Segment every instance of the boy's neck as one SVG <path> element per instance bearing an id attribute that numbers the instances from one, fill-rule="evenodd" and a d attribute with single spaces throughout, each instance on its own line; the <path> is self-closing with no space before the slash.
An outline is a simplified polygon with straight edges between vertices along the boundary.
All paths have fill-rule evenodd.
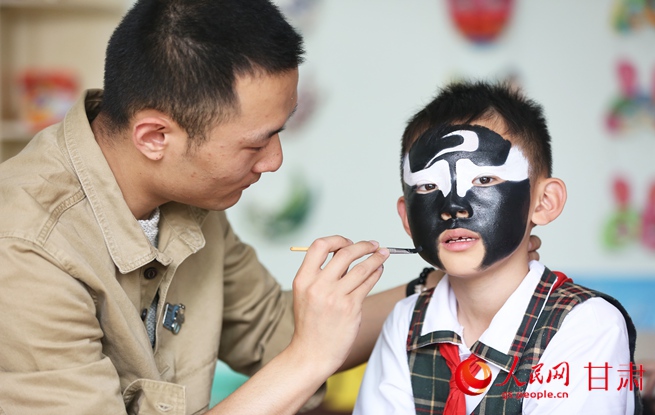
<path id="1" fill-rule="evenodd" d="M 496 314 L 502 307 L 511 295 L 521 283 L 529 271 L 527 252 L 523 255 L 515 252 L 512 256 L 475 276 L 470 276 L 462 278 L 449 274 L 449 281 L 457 300 L 457 319 L 464 329 L 464 340 L 467 346 L 471 347 L 488 327 Z"/>

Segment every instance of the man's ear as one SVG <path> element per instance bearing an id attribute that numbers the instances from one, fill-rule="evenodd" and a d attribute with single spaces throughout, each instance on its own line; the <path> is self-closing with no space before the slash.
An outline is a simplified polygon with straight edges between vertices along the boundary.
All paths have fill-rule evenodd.
<path id="1" fill-rule="evenodd" d="M 411 233 L 408 221 L 406 209 L 406 203 L 403 195 L 398 199 L 397 204 L 397 210 L 403 224 L 403 226 L 405 230 L 410 237 L 412 236 Z"/>
<path id="2" fill-rule="evenodd" d="M 131 137 L 132 142 L 136 149 L 149 159 L 154 161 L 162 159 L 167 150 L 170 145 L 170 135 L 179 127 L 164 114 L 155 110 L 144 110 L 137 113 L 132 124 Z"/>
<path id="3" fill-rule="evenodd" d="M 542 226 L 548 224 L 559 216 L 563 209 L 567 198 L 567 192 L 565 184 L 562 180 L 555 178 L 546 178 L 539 182 L 536 194 L 536 205 L 531 218 L 533 223 Z"/>

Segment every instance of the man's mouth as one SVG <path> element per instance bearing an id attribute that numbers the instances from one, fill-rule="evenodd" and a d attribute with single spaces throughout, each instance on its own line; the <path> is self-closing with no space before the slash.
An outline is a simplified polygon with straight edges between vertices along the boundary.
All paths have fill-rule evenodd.
<path id="1" fill-rule="evenodd" d="M 247 184 L 244 186 L 243 187 L 244 190 L 248 188 L 252 185 L 258 182 L 259 180 L 259 176 L 257 179 L 248 184 Z"/>

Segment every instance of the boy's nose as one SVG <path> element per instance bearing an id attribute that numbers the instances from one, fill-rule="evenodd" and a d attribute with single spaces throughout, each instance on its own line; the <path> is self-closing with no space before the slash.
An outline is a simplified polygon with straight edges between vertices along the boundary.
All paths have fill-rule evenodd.
<path id="1" fill-rule="evenodd" d="M 441 217 L 444 221 L 447 220 L 454 218 L 452 217 L 459 218 L 468 218 L 470 213 L 466 210 L 459 210 L 453 213 L 454 212 L 443 212 L 441 213 Z"/>
<path id="2" fill-rule="evenodd" d="M 468 218 L 472 216 L 472 210 L 470 206 L 463 198 L 458 196 L 454 187 L 450 193 L 447 197 L 444 204 L 442 211 L 440 215 L 443 220 L 456 219 L 461 219 Z"/>

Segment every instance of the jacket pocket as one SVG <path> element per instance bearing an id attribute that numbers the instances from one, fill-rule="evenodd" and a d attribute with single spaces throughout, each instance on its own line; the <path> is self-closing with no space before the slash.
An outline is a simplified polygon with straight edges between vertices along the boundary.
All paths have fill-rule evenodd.
<path id="1" fill-rule="evenodd" d="M 180 385 L 147 379 L 137 379 L 128 386 L 123 393 L 123 397 L 128 415 L 185 415 L 186 410 L 185 393 L 185 387 Z"/>

